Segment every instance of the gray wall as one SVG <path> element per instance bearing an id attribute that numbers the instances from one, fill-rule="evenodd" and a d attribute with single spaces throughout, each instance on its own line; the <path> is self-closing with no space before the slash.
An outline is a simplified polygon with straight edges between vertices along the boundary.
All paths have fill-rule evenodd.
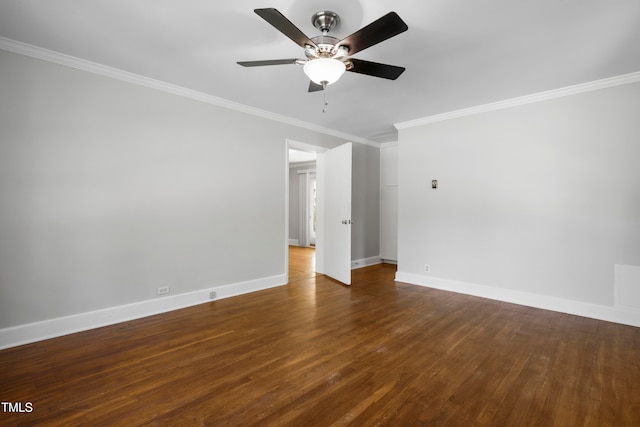
<path id="1" fill-rule="evenodd" d="M 608 306 L 614 304 L 614 264 L 640 266 L 640 88 L 640 84 L 634 83 L 400 130 L 399 145 L 399 274 L 405 273 L 531 293 Z M 439 190 L 431 190 L 431 179 L 439 179 Z M 428 263 L 432 271 L 426 274 L 423 266 Z"/>
<path id="2" fill-rule="evenodd" d="M 173 294 L 284 274 L 285 204 L 285 139 L 333 148 L 346 140 L 16 54 L 0 51 L 0 287 L 0 328 L 156 298 L 155 288 L 169 285 Z M 368 257 L 378 253 L 368 251 L 374 238 L 369 232 L 354 235 L 356 248 Z M 377 222 L 377 198 L 356 204 L 363 215 L 375 214 L 364 222 Z M 367 165 L 376 148 L 367 147 L 355 150 Z M 367 167 L 358 167 L 366 178 L 374 174 Z M 360 182 L 365 188 L 355 192 L 370 195 L 368 183 Z"/>
<path id="3" fill-rule="evenodd" d="M 352 218 L 355 222 L 352 226 L 352 260 L 356 260 L 379 256 L 379 247 L 380 207 L 379 203 L 380 197 L 380 149 L 360 144 L 353 144 L 352 199 Z"/>

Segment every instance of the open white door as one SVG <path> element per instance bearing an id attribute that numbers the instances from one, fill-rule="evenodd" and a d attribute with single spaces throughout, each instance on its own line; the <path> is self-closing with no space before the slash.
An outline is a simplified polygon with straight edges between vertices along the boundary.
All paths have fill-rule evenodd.
<path id="1" fill-rule="evenodd" d="M 316 163 L 317 175 L 317 226 L 316 249 L 316 271 L 325 274 L 347 285 L 351 285 L 351 199 L 352 177 L 352 143 L 347 143 L 334 149 L 318 154 Z"/>

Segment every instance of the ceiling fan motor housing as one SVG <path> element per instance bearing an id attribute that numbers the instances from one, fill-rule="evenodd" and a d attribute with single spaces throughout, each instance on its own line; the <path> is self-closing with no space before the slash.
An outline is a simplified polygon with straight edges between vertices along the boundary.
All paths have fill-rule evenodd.
<path id="1" fill-rule="evenodd" d="M 344 59 L 348 54 L 348 48 L 341 46 L 337 46 L 340 40 L 334 37 L 326 35 L 320 35 L 310 39 L 315 45 L 315 47 L 311 46 L 306 46 L 305 50 L 305 54 L 309 59 L 324 58 Z"/>

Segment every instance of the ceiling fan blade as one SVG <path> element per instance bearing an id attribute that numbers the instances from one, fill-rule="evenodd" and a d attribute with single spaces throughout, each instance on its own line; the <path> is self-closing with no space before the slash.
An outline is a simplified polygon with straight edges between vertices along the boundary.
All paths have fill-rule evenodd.
<path id="1" fill-rule="evenodd" d="M 405 68 L 397 66 L 379 63 L 352 58 L 348 60 L 354 65 L 347 71 L 393 80 L 397 79 L 405 70 Z"/>
<path id="2" fill-rule="evenodd" d="M 312 81 L 310 81 L 308 92 L 315 92 L 324 90 L 323 86 Z"/>
<path id="3" fill-rule="evenodd" d="M 253 11 L 274 27 L 303 48 L 307 45 L 315 47 L 317 46 L 297 27 L 276 9 L 274 8 L 265 8 L 261 9 L 256 9 Z"/>
<path id="4" fill-rule="evenodd" d="M 349 56 L 406 31 L 408 27 L 404 21 L 394 12 L 390 12 L 382 17 L 352 34 L 339 42 L 337 46 L 342 46 L 347 47 L 349 51 Z"/>
<path id="5" fill-rule="evenodd" d="M 264 66 L 275 65 L 279 65 L 296 64 L 299 59 L 293 58 L 291 59 L 268 60 L 252 61 L 238 61 L 237 64 L 246 67 Z"/>

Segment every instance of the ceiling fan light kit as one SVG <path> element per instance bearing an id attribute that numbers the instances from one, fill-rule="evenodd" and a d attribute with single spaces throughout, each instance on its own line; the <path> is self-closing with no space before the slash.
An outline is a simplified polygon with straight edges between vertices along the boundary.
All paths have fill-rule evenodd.
<path id="1" fill-rule="evenodd" d="M 339 60 L 331 58 L 316 58 L 305 63 L 303 69 L 306 75 L 314 82 L 320 85 L 326 84 L 328 85 L 337 81 L 346 70 L 345 63 Z"/>
<path id="2" fill-rule="evenodd" d="M 407 26 L 395 12 L 390 12 L 382 17 L 345 38 L 340 40 L 327 34 L 341 22 L 337 13 L 325 10 L 317 12 L 310 18 L 313 25 L 323 34 L 312 38 L 308 37 L 275 8 L 254 9 L 254 12 L 301 47 L 304 48 L 306 59 L 284 59 L 276 60 L 242 61 L 237 64 L 247 67 L 290 64 L 303 65 L 303 71 L 310 78 L 309 92 L 313 92 L 326 89 L 327 85 L 334 83 L 347 71 L 393 80 L 397 79 L 406 68 L 351 58 L 349 56 L 408 30 Z"/>

